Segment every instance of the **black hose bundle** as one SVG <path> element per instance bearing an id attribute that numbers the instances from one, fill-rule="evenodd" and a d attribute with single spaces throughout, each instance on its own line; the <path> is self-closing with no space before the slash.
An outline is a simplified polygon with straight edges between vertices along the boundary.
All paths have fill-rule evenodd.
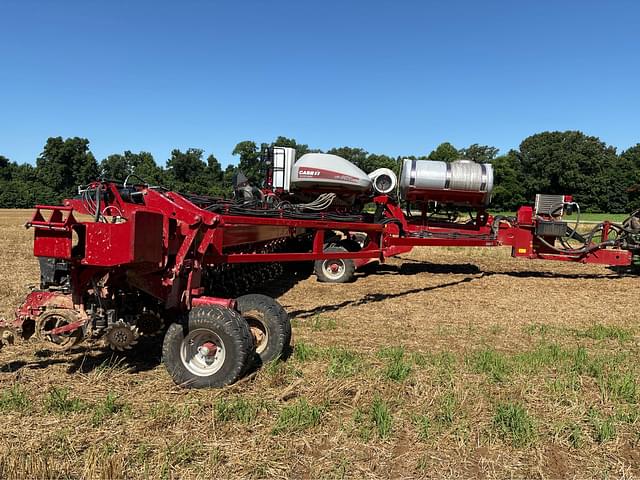
<path id="1" fill-rule="evenodd" d="M 214 213 L 238 216 L 246 216 L 266 218 L 282 218 L 306 220 L 326 220 L 346 222 L 363 222 L 363 215 L 345 214 L 325 211 L 333 204 L 336 194 L 332 193 L 324 193 L 310 203 L 293 204 L 287 201 L 282 201 L 274 196 L 267 196 L 264 200 L 252 199 L 247 200 L 214 198 L 201 195 L 185 194 L 180 194 L 199 207 Z"/>
<path id="2" fill-rule="evenodd" d="M 567 236 L 559 238 L 563 248 L 559 248 L 551 244 L 540 236 L 536 236 L 537 240 L 555 252 L 572 256 L 581 256 L 596 250 L 612 246 L 631 250 L 640 248 L 640 218 L 637 222 L 637 229 L 631 225 L 631 219 L 635 218 L 640 211 L 639 209 L 626 219 L 622 224 L 614 223 L 609 223 L 609 234 L 615 233 L 615 238 L 607 240 L 603 242 L 593 242 L 599 232 L 603 232 L 605 228 L 604 222 L 598 224 L 588 232 L 582 236 L 579 247 L 572 247 L 568 242 L 571 240 L 577 240 L 576 229 L 571 229 L 571 233 Z"/>

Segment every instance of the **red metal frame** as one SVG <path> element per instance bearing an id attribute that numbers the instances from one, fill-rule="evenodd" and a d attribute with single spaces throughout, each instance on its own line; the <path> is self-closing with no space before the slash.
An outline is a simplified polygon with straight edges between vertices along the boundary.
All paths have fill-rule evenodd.
<path id="1" fill-rule="evenodd" d="M 126 221 L 121 223 L 77 222 L 72 211 L 88 214 L 81 200 L 67 200 L 64 207 L 39 206 L 29 225 L 36 229 L 34 255 L 71 259 L 71 231 L 82 232 L 85 251 L 79 264 L 99 268 L 138 264 L 148 283 L 144 290 L 159 298 L 166 296 L 171 307 L 181 300 L 188 306 L 193 292 L 198 292 L 202 266 L 226 263 L 283 262 L 347 258 L 355 260 L 358 265 L 406 252 L 417 246 L 449 246 L 474 247 L 513 246 L 513 257 L 628 265 L 631 261 L 631 252 L 611 249 L 596 249 L 582 255 L 565 255 L 550 251 L 534 240 L 535 221 L 531 207 L 521 207 L 515 224 L 500 223 L 496 229 L 490 216 L 470 224 L 426 221 L 424 217 L 407 218 L 397 203 L 385 195 L 376 196 L 373 201 L 384 210 L 384 218 L 396 221 L 386 224 L 371 222 L 347 222 L 215 214 L 198 207 L 176 192 L 162 192 L 140 186 L 137 193 L 144 203 L 125 202 L 114 183 L 95 183 L 92 188 L 101 188 L 108 200 L 105 204 L 112 212 L 117 210 Z M 312 250 L 307 252 L 281 252 L 277 253 L 233 252 L 234 247 L 255 245 L 277 239 L 297 236 L 303 234 L 313 234 Z M 364 232 L 370 240 L 365 249 L 355 252 L 324 252 L 325 231 Z M 188 288 L 184 296 L 174 286 L 178 276 L 186 273 Z M 53 211 L 47 222 L 40 212 L 45 209 Z"/>

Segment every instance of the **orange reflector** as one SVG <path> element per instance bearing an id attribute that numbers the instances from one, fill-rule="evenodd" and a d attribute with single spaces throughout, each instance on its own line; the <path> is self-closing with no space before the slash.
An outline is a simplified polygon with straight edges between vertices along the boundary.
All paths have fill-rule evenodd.
<path id="1" fill-rule="evenodd" d="M 527 253 L 527 249 L 525 248 L 518 248 L 518 252 L 519 254 L 523 254 Z"/>

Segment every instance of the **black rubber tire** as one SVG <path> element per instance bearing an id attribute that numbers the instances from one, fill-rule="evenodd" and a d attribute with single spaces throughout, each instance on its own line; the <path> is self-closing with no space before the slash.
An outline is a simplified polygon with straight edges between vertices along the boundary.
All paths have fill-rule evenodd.
<path id="1" fill-rule="evenodd" d="M 162 360 L 167 370 L 176 384 L 186 388 L 218 388 L 234 383 L 245 371 L 253 358 L 254 352 L 253 338 L 247 323 L 237 311 L 217 306 L 194 307 L 189 313 L 187 323 L 173 323 L 166 332 L 163 343 L 162 354 Z M 219 337 L 224 345 L 225 353 L 224 362 L 220 368 L 210 375 L 198 375 L 189 370 L 182 361 L 181 354 L 181 347 L 186 335 L 197 329 L 209 330 Z"/>
<path id="2" fill-rule="evenodd" d="M 338 261 L 342 262 L 343 268 L 339 276 L 329 275 L 325 270 L 325 265 L 328 265 L 335 260 L 317 260 L 314 264 L 314 271 L 317 277 L 318 281 L 326 283 L 344 283 L 348 282 L 352 279 L 355 272 L 355 265 L 352 259 L 341 259 Z M 346 248 L 338 246 L 332 246 L 324 250 L 325 253 L 336 252 L 349 252 Z"/>
<path id="3" fill-rule="evenodd" d="M 285 358 L 290 350 L 292 331 L 289 316 L 282 306 L 274 299 L 268 296 L 260 294 L 249 294 L 236 298 L 237 309 L 251 328 L 258 328 L 266 335 L 260 344 L 256 344 L 256 353 L 260 364 L 265 364 L 272 361 Z"/>

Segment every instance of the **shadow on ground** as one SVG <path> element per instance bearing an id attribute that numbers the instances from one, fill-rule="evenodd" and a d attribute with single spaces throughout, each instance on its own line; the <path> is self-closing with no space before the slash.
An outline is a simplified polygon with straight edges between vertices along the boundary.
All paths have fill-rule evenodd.
<path id="1" fill-rule="evenodd" d="M 454 286 L 469 282 L 481 278 L 485 274 L 475 277 L 468 277 L 455 281 L 422 288 L 415 288 L 392 294 L 382 293 L 373 293 L 367 294 L 361 298 L 356 300 L 349 300 L 335 304 L 322 306 L 307 310 L 297 310 L 288 312 L 291 317 L 304 318 L 310 317 L 325 312 L 335 311 L 348 306 L 356 306 L 371 303 L 381 302 L 388 299 L 401 297 L 417 293 L 425 292 Z"/>
<path id="2" fill-rule="evenodd" d="M 35 360 L 14 360 L 0 366 L 0 372 L 7 373 L 14 373 L 26 368 L 35 370 L 44 369 L 54 365 L 67 365 L 66 372 L 70 374 L 77 373 L 87 374 L 98 368 L 118 367 L 127 372 L 133 374 L 154 369 L 161 363 L 162 336 L 141 340 L 132 350 L 121 352 L 116 352 L 107 347 L 99 346 L 95 343 L 84 343 L 64 352 L 51 351 L 45 348 L 40 348 L 34 352 Z"/>
<path id="3" fill-rule="evenodd" d="M 458 280 L 436 285 L 427 286 L 422 288 L 418 287 L 395 293 L 369 293 L 358 299 L 345 301 L 331 305 L 327 305 L 306 310 L 294 310 L 289 312 L 291 317 L 305 318 L 326 312 L 336 311 L 348 306 L 357 306 L 369 303 L 381 302 L 389 299 L 451 287 L 496 275 L 501 275 L 518 278 L 581 279 L 616 279 L 609 274 L 594 274 L 588 273 L 584 274 L 548 272 L 542 271 L 483 271 L 475 265 L 469 264 L 440 264 L 411 262 L 413 263 L 404 263 L 398 266 L 394 265 L 367 266 L 358 274 L 358 278 L 364 278 L 370 275 L 414 275 L 424 273 L 432 274 L 463 275 L 473 275 Z"/>

